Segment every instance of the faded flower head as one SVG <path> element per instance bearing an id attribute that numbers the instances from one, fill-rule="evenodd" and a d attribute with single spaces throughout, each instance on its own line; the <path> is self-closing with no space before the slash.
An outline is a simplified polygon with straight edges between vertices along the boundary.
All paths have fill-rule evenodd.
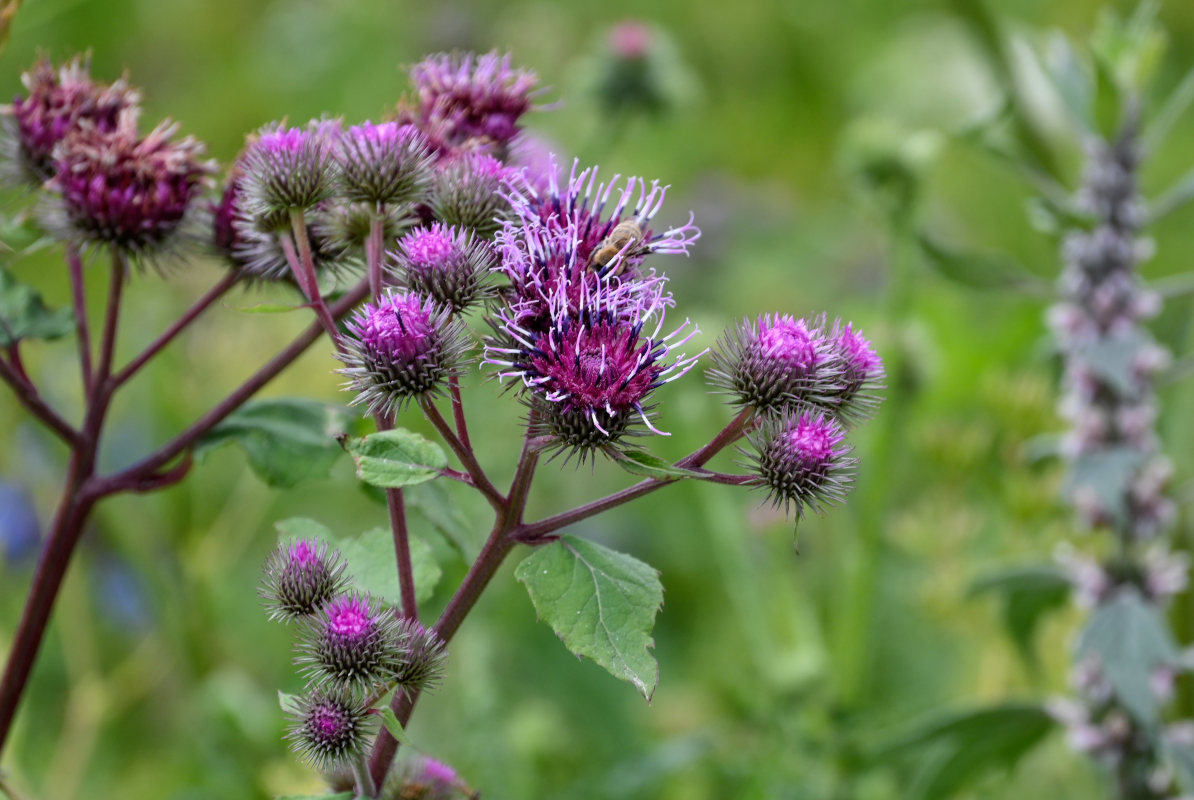
<path id="1" fill-rule="evenodd" d="M 425 137 L 414 126 L 388 122 L 376 124 L 366 122 L 349 128 L 339 137 L 335 155 L 339 168 L 339 180 L 344 196 L 350 201 L 377 204 L 412 204 L 422 201 L 428 192 L 432 174 L 430 147 Z"/>
<path id="2" fill-rule="evenodd" d="M 282 228 L 289 224 L 289 213 L 309 209 L 331 196 L 335 175 L 334 149 L 339 138 L 339 122 L 322 120 L 313 122 L 302 128 L 268 124 L 250 141 L 241 157 L 244 174 L 244 196 L 245 210 L 263 230 Z"/>
<path id="3" fill-rule="evenodd" d="M 472 229 L 481 237 L 491 237 L 499 228 L 503 219 L 509 215 L 509 204 L 502 191 L 515 172 L 490 155 L 477 152 L 469 152 L 442 162 L 436 170 L 429 205 L 435 219 L 449 225 Z"/>
<path id="4" fill-rule="evenodd" d="M 461 365 L 471 343 L 461 323 L 452 316 L 450 309 L 414 292 L 391 292 L 374 304 L 367 304 L 347 323 L 346 352 L 342 357 L 347 366 L 340 372 L 350 378 L 347 388 L 358 393 L 352 404 L 366 404 L 372 413 L 396 413 L 411 401 L 439 392 L 446 381 Z"/>
<path id="5" fill-rule="evenodd" d="M 322 606 L 343 590 L 347 583 L 345 564 L 338 551 L 330 551 L 326 543 L 312 539 L 301 539 L 280 544 L 269 556 L 264 567 L 264 581 L 261 592 L 271 619 L 287 621 L 314 615 Z"/>
<path id="6" fill-rule="evenodd" d="M 164 122 L 146 136 L 138 139 L 133 118 L 127 116 L 116 131 L 106 133 L 88 126 L 61 141 L 54 151 L 56 173 L 48 185 L 55 195 L 46 208 L 46 225 L 62 237 L 119 249 L 129 255 L 147 259 L 172 248 L 187 225 L 193 205 L 214 170 L 214 164 L 200 160 L 204 147 L 191 137 L 171 142 L 176 126 Z"/>
<path id="7" fill-rule="evenodd" d="M 398 249 L 388 254 L 400 285 L 432 298 L 458 313 L 489 296 L 487 278 L 498 262 L 493 248 L 487 241 L 477 238 L 472 232 L 434 222 L 430 227 L 419 228 L 409 233 L 398 242 Z"/>
<path id="8" fill-rule="evenodd" d="M 289 710 L 291 721 L 287 735 L 292 747 L 302 760 L 323 771 L 348 765 L 364 753 L 374 726 L 369 723 L 368 707 L 343 691 L 316 689 L 297 700 Z"/>
<path id="9" fill-rule="evenodd" d="M 109 85 L 94 82 L 89 75 L 89 59 L 77 57 L 56 69 L 47 58 L 40 59 L 29 72 L 21 76 L 28 95 L 16 97 L 4 113 L 7 137 L 5 158 L 15 180 L 38 185 L 54 174 L 54 148 L 60 141 L 86 126 L 102 133 L 115 133 L 123 117 L 135 121 L 140 94 L 121 79 Z"/>
<path id="10" fill-rule="evenodd" d="M 769 489 L 769 499 L 789 513 L 794 505 L 797 518 L 802 518 L 808 507 L 820 515 L 830 506 L 840 504 L 850 487 L 855 459 L 848 457 L 852 448 L 844 443 L 845 432 L 840 422 L 830 416 L 819 413 L 801 412 L 764 420 L 748 436 L 756 452 L 753 456 L 754 467 L 761 485 Z"/>
<path id="11" fill-rule="evenodd" d="M 835 392 L 841 391 L 839 370 L 821 321 L 796 318 L 789 315 L 767 314 L 753 320 L 745 320 L 735 328 L 726 331 L 714 353 L 716 368 L 709 373 L 710 382 L 731 397 L 731 402 L 769 412 L 781 412 L 807 402 L 831 403 Z"/>
<path id="12" fill-rule="evenodd" d="M 362 594 L 347 594 L 330 599 L 307 623 L 303 631 L 296 664 L 302 667 L 304 675 L 315 684 L 367 691 L 371 685 L 390 679 L 399 660 L 397 629 L 392 612 L 377 600 Z"/>
<path id="13" fill-rule="evenodd" d="M 531 94 L 538 80 L 532 71 L 512 68 L 510 55 L 501 55 L 494 51 L 484 55 L 443 53 L 430 56 L 411 68 L 410 75 L 417 94 L 418 107 L 414 114 L 421 127 L 428 131 L 437 149 L 449 150 L 473 143 L 490 148 L 500 157 L 504 157 L 508 146 L 520 131 L 518 121 L 531 107 Z"/>

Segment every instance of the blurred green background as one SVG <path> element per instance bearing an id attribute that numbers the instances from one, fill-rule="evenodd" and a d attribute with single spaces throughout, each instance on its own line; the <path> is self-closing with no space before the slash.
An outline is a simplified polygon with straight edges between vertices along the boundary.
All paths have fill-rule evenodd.
<path id="1" fill-rule="evenodd" d="M 895 370 L 884 413 L 853 436 L 862 465 L 848 506 L 800 525 L 797 554 L 791 524 L 759 504 L 760 495 L 722 486 L 681 484 L 575 529 L 659 568 L 667 596 L 654 633 L 662 681 L 651 705 L 589 662 L 578 663 L 540 622 L 507 563 L 453 644 L 448 679 L 418 707 L 410 733 L 420 749 L 450 763 L 487 798 L 903 798 L 934 753 L 883 758 L 884 747 L 918 722 L 955 709 L 1061 694 L 1078 612 L 1067 606 L 1044 619 L 1028 659 L 1006 633 L 996 597 L 971 593 L 972 583 L 1007 565 L 1044 562 L 1075 531 L 1057 501 L 1060 466 L 1029 458 L 1033 439 L 1061 427 L 1054 413 L 1056 371 L 1044 334 L 1044 300 L 950 283 L 892 230 L 892 202 L 946 240 L 1009 253 L 1050 281 L 1057 271 L 1054 242 L 1030 228 L 1024 184 L 1004 165 L 951 135 L 1000 107 L 999 72 L 976 34 L 974 3 L 963 0 L 713 3 L 398 2 L 379 0 L 25 0 L 0 59 L 0 95 L 11 96 L 40 49 L 59 59 L 90 48 L 96 76 L 110 80 L 125 70 L 144 91 L 146 123 L 169 115 L 227 164 L 249 131 L 270 120 L 334 114 L 351 121 L 384 116 L 407 87 L 401 68 L 436 50 L 503 48 L 541 75 L 545 109 L 526 124 L 562 155 L 672 184 L 663 222 L 681 222 L 691 208 L 705 233 L 689 259 L 659 257 L 683 315 L 700 323 L 702 347 L 744 314 L 828 312 L 858 323 Z M 69 575 L 3 766 L 24 798 L 255 798 L 317 790 L 320 782 L 285 750 L 275 692 L 297 690 L 288 631 L 267 621 L 255 595 L 259 567 L 275 540 L 274 520 L 308 515 L 346 535 L 384 522 L 384 511 L 360 492 L 344 460 L 329 479 L 275 493 L 253 476 L 236 448 L 216 450 L 180 488 L 104 503 Z M 106 466 L 127 464 L 208 407 L 307 322 L 298 315 L 246 315 L 236 310 L 262 300 L 233 294 L 145 373 L 116 410 Z M 966 790 L 965 797 L 1067 800 L 1104 795 L 1096 771 L 1055 733 L 1013 771 L 996 770 Z M 654 113 L 622 113 L 602 99 L 610 27 L 627 18 L 652 25 L 663 105 Z M 64 454 L 3 397 L 0 401 L 0 481 L 25 488 L 48 524 Z M 219 275 L 219 265 L 198 261 L 164 279 L 146 274 L 133 282 L 119 352 L 131 355 Z M 1047 28 L 1080 36 L 1094 26 L 1101 5 L 1087 0 L 1001 0 L 991 7 L 1019 67 Z M 676 458 L 701 444 L 730 418 L 696 373 L 662 390 L 660 454 Z M 466 398 L 483 464 L 508 481 L 519 408 L 493 384 L 471 374 Z M 610 464 L 580 468 L 541 468 L 531 515 L 549 514 L 627 483 Z M 317 347 L 266 392 L 344 402 L 327 348 Z M 1163 93 L 1194 63 L 1194 5 L 1171 2 L 1160 11 L 1171 45 L 1157 83 Z M 26 356 L 52 397 L 77 414 L 72 342 L 28 347 Z M 1190 389 L 1167 387 L 1163 426 L 1181 487 L 1191 478 Z M 6 650 L 31 573 L 31 556 L 11 546 L 0 574 L 0 651 Z M 1024 72 L 1061 174 L 1073 176 L 1079 154 L 1039 77 Z M 1187 117 L 1144 175 L 1154 194 L 1194 164 L 1194 119 Z M 1155 231 L 1159 251 L 1146 273 L 1156 277 L 1188 268 L 1191 212 L 1176 213 Z M 44 251 L 13 266 L 58 305 L 68 299 L 58 254 Z M 1189 301 L 1176 299 L 1156 325 L 1159 338 L 1185 355 Z M 438 547 L 446 575 L 426 613 L 437 613 L 466 566 Z M 460 495 L 476 543 L 485 535 L 485 506 Z M 1173 612 L 1189 641 L 1187 600 Z"/>

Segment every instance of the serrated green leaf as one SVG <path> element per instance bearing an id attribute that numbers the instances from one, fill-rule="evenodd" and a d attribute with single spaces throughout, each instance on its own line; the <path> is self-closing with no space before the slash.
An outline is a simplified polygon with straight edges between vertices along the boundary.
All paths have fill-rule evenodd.
<path id="1" fill-rule="evenodd" d="M 985 575 L 970 586 L 970 595 L 997 594 L 1001 601 L 1003 621 L 1022 657 L 1030 663 L 1036 662 L 1032 646 L 1032 638 L 1042 617 L 1050 611 L 1064 606 L 1072 589 L 1066 577 L 1057 567 L 1050 565 L 1034 565 L 1005 569 Z"/>
<path id="2" fill-rule="evenodd" d="M 639 476 L 657 478 L 681 478 L 699 477 L 700 473 L 690 470 L 676 467 L 665 460 L 644 450 L 633 449 L 624 451 L 618 451 L 614 457 L 615 462 L 628 473 Z"/>
<path id="3" fill-rule="evenodd" d="M 1077 647 L 1078 659 L 1091 658 L 1096 660 L 1120 702 L 1142 725 L 1151 726 L 1157 722 L 1159 709 L 1151 684 L 1153 674 L 1158 668 L 1175 665 L 1179 652 L 1172 635 L 1157 608 L 1147 603 L 1134 588 L 1123 588 L 1110 600 L 1097 608 L 1079 639 Z"/>
<path id="4" fill-rule="evenodd" d="M 943 246 L 926 233 L 920 233 L 917 238 L 921 248 L 930 266 L 942 276 L 952 281 L 974 288 L 1016 291 L 1036 296 L 1046 296 L 1050 291 L 1048 284 L 1008 256 L 958 251 Z"/>
<path id="5" fill-rule="evenodd" d="M 0 347 L 12 347 L 16 342 L 26 339 L 52 340 L 67 335 L 74 327 L 73 314 L 68 308 L 55 311 L 47 308 L 40 294 L 30 286 L 20 283 L 6 270 L 0 269 Z"/>
<path id="6" fill-rule="evenodd" d="M 271 487 L 289 488 L 306 479 L 325 477 L 342 452 L 337 440 L 350 430 L 357 418 L 345 408 L 302 398 L 271 398 L 250 403 L 232 414 L 200 440 L 195 452 L 200 459 L 209 451 L 230 442 L 237 444 L 245 452 L 252 470 Z"/>
<path id="7" fill-rule="evenodd" d="M 383 724 L 396 741 L 402 744 L 409 744 L 409 740 L 404 728 L 397 718 L 392 709 L 388 707 L 379 708 L 372 711 L 379 716 Z"/>
<path id="8" fill-rule="evenodd" d="M 393 429 L 364 436 L 344 439 L 344 447 L 356 463 L 358 478 L 374 486 L 388 488 L 399 488 L 417 484 L 434 479 L 447 464 L 447 458 L 442 448 L 417 433 L 403 429 Z"/>
<path id="9" fill-rule="evenodd" d="M 616 677 L 631 682 L 650 701 L 658 681 L 658 666 L 650 651 L 654 644 L 650 635 L 656 614 L 663 602 L 663 588 L 656 570 L 635 558 L 576 537 L 563 537 L 553 543 L 539 547 L 518 565 L 515 575 L 526 587 L 539 617 L 547 622 L 571 652 L 581 657 L 589 657 Z"/>
<path id="10" fill-rule="evenodd" d="M 375 596 L 394 606 L 400 606 L 401 595 L 392 535 L 390 529 L 378 527 L 364 532 L 356 537 L 337 541 L 336 545 L 347 562 L 347 570 L 356 588 Z M 429 545 L 416 535 L 408 534 L 417 599 L 420 603 L 430 598 L 443 574 Z"/>

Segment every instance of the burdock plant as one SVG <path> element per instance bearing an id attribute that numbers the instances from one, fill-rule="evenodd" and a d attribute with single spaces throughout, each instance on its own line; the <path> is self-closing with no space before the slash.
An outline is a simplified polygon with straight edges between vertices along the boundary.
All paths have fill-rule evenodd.
<path id="1" fill-rule="evenodd" d="M 132 89 L 93 83 L 76 61 L 57 72 L 42 64 L 29 79 L 30 94 L 9 108 L 12 175 L 49 168 L 38 205 L 48 229 L 64 243 L 73 289 L 85 411 L 80 425 L 59 415 L 20 362 L 24 340 L 68 333 L 37 299 L 0 318 L 0 375 L 27 409 L 62 439 L 72 455 L 62 499 L 7 664 L 0 696 L 0 743 L 8 732 L 65 570 L 96 502 L 116 493 L 153 491 L 184 479 L 195 447 L 244 443 L 255 471 L 274 486 L 324 472 L 342 449 L 354 458 L 358 477 L 387 505 L 389 527 L 342 539 L 315 520 L 279 522 L 284 537 L 266 562 L 260 591 L 267 613 L 296 631 L 295 664 L 306 685 L 301 695 L 284 698 L 294 749 L 338 790 L 394 799 L 465 786 L 452 769 L 428 759 L 414 769 L 390 769 L 418 699 L 441 680 L 448 644 L 508 555 L 519 547 L 528 552 L 516 571 L 538 612 L 574 654 L 592 659 L 650 699 L 658 678 L 649 635 L 663 595 L 657 572 L 633 557 L 563 532 L 575 523 L 686 479 L 757 488 L 797 518 L 844 501 L 853 470 L 847 430 L 875 413 L 884 367 L 867 340 L 851 325 L 775 312 L 742 322 L 721 340 L 709 379 L 733 407 L 725 427 L 675 463 L 652 454 L 649 442 L 668 433 L 665 385 L 683 381 L 702 361 L 698 327 L 679 313 L 655 257 L 687 254 L 700 235 L 692 220 L 669 228 L 658 223 L 668 186 L 638 178 L 602 180 L 595 166 L 535 171 L 508 163 L 537 79 L 496 55 L 435 55 L 411 69 L 416 98 L 401 103 L 393 120 L 346 125 L 335 119 L 269 124 L 253 133 L 218 189 L 198 144 L 164 125 L 140 135 Z M 289 286 L 315 315 L 314 324 L 227 397 L 159 449 L 114 474 L 96 468 L 112 396 L 225 292 L 241 284 Z M 437 620 L 421 620 L 419 604 L 434 588 L 415 562 L 429 551 L 408 524 L 406 489 L 433 480 L 482 495 L 494 514 L 488 538 Z M 153 263 L 166 277 L 199 244 L 231 267 L 208 293 L 127 365 L 115 367 L 113 353 L 129 263 Z M 463 367 L 478 362 L 524 411 L 508 487 L 499 487 L 474 447 L 460 377 Z M 525 515 L 537 472 L 552 460 L 558 470 L 608 459 L 639 479 L 623 490 L 535 520 Z M 352 406 L 365 408 L 369 422 L 344 409 L 300 400 L 246 401 L 324 334 Z M 108 255 L 111 281 L 99 349 L 92 344 L 83 277 L 85 256 Z M 742 442 L 745 471 L 727 474 L 707 467 L 718 454 Z M 418 409 L 446 448 L 396 424 L 398 416 Z M 377 581 L 378 564 L 385 566 L 395 581 Z M 304 445 L 285 438 L 300 428 Z"/>

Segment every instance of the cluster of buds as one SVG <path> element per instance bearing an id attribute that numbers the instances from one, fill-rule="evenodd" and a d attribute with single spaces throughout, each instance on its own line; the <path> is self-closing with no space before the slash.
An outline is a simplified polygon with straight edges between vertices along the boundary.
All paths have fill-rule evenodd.
<path id="1" fill-rule="evenodd" d="M 143 137 L 138 131 L 139 95 L 122 80 L 107 86 L 91 80 L 87 62 L 77 59 L 57 69 L 44 59 L 22 78 L 28 92 L 3 109 L 5 174 L 12 180 L 48 189 L 40 212 L 44 226 L 61 239 L 80 246 L 103 247 L 143 263 L 155 263 L 163 253 L 175 253 L 198 241 L 197 204 L 214 166 L 201 158 L 205 148 L 193 138 L 171 141 L 177 126 L 164 121 Z"/>
<path id="2" fill-rule="evenodd" d="M 392 691 L 415 693 L 434 687 L 441 675 L 446 656 L 442 640 L 414 620 L 401 617 L 381 600 L 351 589 L 340 554 L 321 541 L 302 539 L 283 542 L 268 557 L 261 594 L 272 619 L 296 624 L 299 629 L 295 662 L 307 684 L 305 694 L 290 701 L 291 726 L 288 737 L 301 758 L 327 773 L 352 767 L 364 753 L 376 728 L 373 707 Z"/>

